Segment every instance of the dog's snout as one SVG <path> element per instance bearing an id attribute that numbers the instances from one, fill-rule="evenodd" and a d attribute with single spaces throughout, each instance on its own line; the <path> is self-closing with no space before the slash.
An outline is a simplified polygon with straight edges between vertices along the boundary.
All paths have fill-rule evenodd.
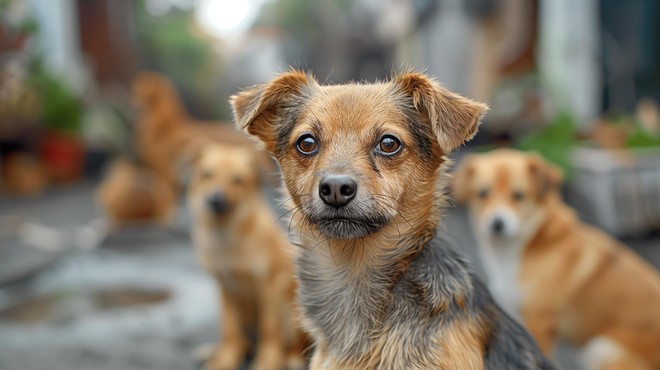
<path id="1" fill-rule="evenodd" d="M 211 211 L 218 215 L 223 214 L 228 210 L 228 203 L 225 197 L 219 192 L 214 192 L 207 200 L 208 205 Z"/>
<path id="2" fill-rule="evenodd" d="M 326 175 L 321 181 L 319 185 L 319 194 L 324 203 L 330 206 L 338 208 L 347 205 L 355 196 L 357 192 L 357 183 L 350 175 Z"/>
<path id="3" fill-rule="evenodd" d="M 501 218 L 497 217 L 499 218 L 495 218 L 492 223 L 492 229 L 493 233 L 497 235 L 501 235 L 503 233 L 504 229 L 504 222 Z"/>

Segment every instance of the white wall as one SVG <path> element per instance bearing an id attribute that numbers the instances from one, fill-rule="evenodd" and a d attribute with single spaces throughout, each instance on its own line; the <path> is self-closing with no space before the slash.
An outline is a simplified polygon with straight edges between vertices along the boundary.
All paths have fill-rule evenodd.
<path id="1" fill-rule="evenodd" d="M 78 92 L 82 91 L 88 80 L 88 75 L 84 66 L 78 35 L 77 18 L 75 0 L 28 0 L 31 13 L 39 25 L 38 41 L 37 46 L 44 56 L 48 67 L 55 73 L 63 77 L 63 80 Z"/>
<path id="2" fill-rule="evenodd" d="M 575 115 L 581 129 L 587 129 L 600 112 L 601 102 L 601 77 L 599 61 L 600 43 L 598 9 L 598 0 L 542 0 L 540 10 L 540 42 L 539 59 L 541 75 L 545 84 L 549 88 L 558 109 L 566 109 Z"/>

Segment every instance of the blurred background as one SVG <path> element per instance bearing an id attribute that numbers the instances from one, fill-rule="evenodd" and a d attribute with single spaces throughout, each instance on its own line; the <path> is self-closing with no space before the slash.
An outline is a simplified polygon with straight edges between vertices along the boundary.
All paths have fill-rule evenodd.
<path id="1" fill-rule="evenodd" d="M 144 126 L 150 97 L 141 96 L 133 82 L 146 71 L 156 72 L 170 80 L 184 115 L 191 125 L 222 126 L 231 119 L 227 98 L 242 87 L 265 82 L 291 66 L 313 72 L 318 80 L 333 83 L 387 78 L 394 70 L 412 67 L 433 75 L 450 89 L 489 103 L 492 109 L 475 140 L 455 155 L 502 146 L 538 151 L 566 172 L 565 197 L 583 219 L 622 239 L 655 266 L 660 266 L 660 119 L 658 104 L 660 93 L 660 3 L 652 0 L 183 0 L 0 0 L 0 369 L 195 369 L 192 351 L 201 343 L 217 340 L 215 291 L 212 281 L 196 265 L 188 234 L 189 221 L 178 179 L 163 183 L 174 194 L 175 216 L 163 223 L 152 209 L 123 221 L 112 210 L 123 197 L 105 193 L 102 186 L 126 174 L 147 199 L 163 174 L 148 149 L 149 143 Z M 450 232 L 465 240 L 465 253 L 474 257 L 473 245 L 463 209 L 450 209 L 447 218 Z M 567 348 L 559 360 L 573 369 L 572 352 Z"/>

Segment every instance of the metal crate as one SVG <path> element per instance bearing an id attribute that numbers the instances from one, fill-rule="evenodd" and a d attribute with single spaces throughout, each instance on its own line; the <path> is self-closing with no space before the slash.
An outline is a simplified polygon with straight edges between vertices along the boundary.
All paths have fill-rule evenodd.
<path id="1" fill-rule="evenodd" d="M 615 151 L 588 147 L 580 147 L 573 152 L 574 173 L 568 186 L 568 200 L 578 211 L 582 219 L 617 236 L 638 235 L 656 229 L 660 229 L 660 148 L 651 148 Z"/>

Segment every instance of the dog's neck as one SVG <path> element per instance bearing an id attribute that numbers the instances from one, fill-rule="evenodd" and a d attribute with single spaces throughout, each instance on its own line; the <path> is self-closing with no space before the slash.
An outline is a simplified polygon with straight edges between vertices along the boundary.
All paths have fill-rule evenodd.
<path id="1" fill-rule="evenodd" d="M 544 219 L 529 240 L 525 253 L 537 252 L 543 249 L 549 249 L 558 244 L 563 239 L 574 235 L 569 230 L 575 227 L 580 221 L 574 211 L 562 201 L 559 195 L 553 196 L 546 200 L 544 207 L 545 211 Z"/>
<path id="2" fill-rule="evenodd" d="M 299 247 L 296 253 L 296 266 L 300 292 L 298 299 L 304 314 L 304 324 L 317 339 L 323 338 L 336 354 L 361 353 L 366 355 L 373 344 L 369 336 L 381 325 L 383 316 L 392 299 L 393 290 L 413 260 L 435 236 L 440 221 L 445 199 L 442 184 L 435 189 L 429 189 L 427 194 L 420 194 L 408 211 L 399 213 L 391 223 L 378 232 L 361 239 L 347 240 L 327 239 L 299 214 L 292 216 L 292 227 L 295 231 L 294 240 Z M 445 176 L 439 176 L 437 182 L 441 181 Z M 423 201 L 424 197 L 433 201 Z"/>

